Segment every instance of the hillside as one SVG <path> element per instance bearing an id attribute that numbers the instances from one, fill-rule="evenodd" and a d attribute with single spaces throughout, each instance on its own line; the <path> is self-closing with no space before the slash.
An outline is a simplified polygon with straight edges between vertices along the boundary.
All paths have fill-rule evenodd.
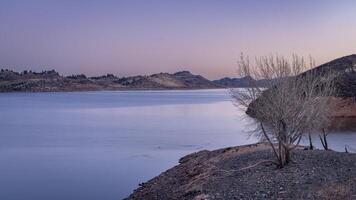
<path id="1" fill-rule="evenodd" d="M 356 127 L 355 123 L 356 117 L 356 54 L 342 57 L 321 65 L 317 67 L 307 71 L 297 76 L 303 80 L 306 74 L 312 73 L 313 75 L 322 76 L 329 71 L 337 72 L 338 76 L 334 80 L 336 87 L 336 94 L 332 97 L 331 101 L 333 105 L 334 109 L 329 115 L 333 120 L 330 128 L 343 129 L 355 129 Z M 254 103 L 263 97 L 263 93 L 255 102 L 251 102 L 248 109 L 246 113 L 251 116 L 258 118 L 253 110 Z M 272 91 L 270 89 L 263 91 L 266 92 Z"/>
<path id="2" fill-rule="evenodd" d="M 234 78 L 233 78 L 226 77 L 221 79 L 215 80 L 213 82 L 219 85 L 221 85 L 228 88 L 241 87 L 248 87 L 251 80 L 253 80 L 252 77 Z"/>
<path id="3" fill-rule="evenodd" d="M 97 77 L 87 77 L 82 74 L 80 75 L 62 76 L 57 72 L 53 70 L 49 71 L 44 71 L 39 73 L 30 71 L 16 72 L 9 70 L 1 70 L 0 75 L 0 92 L 46 92 L 69 91 L 85 91 L 108 90 L 119 90 L 142 89 L 197 89 L 218 88 L 222 87 L 199 75 L 195 75 L 187 71 L 178 72 L 173 74 L 165 73 L 154 74 L 149 76 L 140 76 L 124 77 L 120 78 L 111 74 Z"/>
<path id="4" fill-rule="evenodd" d="M 233 78 L 226 77 L 218 80 L 211 81 L 200 75 L 195 75 L 188 71 L 182 71 L 171 74 L 169 73 L 159 73 L 146 76 L 142 75 L 126 77 L 118 77 L 111 74 L 95 77 L 88 77 L 82 74 L 78 75 L 62 76 L 57 72 L 53 70 L 49 71 L 44 71 L 39 73 L 30 71 L 17 72 L 2 69 L 0 72 L 0 92 L 41 92 L 74 91 L 116 90 L 159 89 L 200 89 L 223 88 L 227 88 L 248 87 L 250 81 L 255 81 L 251 77 Z M 309 71 L 317 71 L 321 73 L 325 70 L 331 69 L 336 71 L 343 72 L 339 77 L 337 81 L 338 89 L 338 97 L 356 97 L 356 55 L 351 55 L 340 58 L 319 66 Z M 270 80 L 258 80 L 254 83 L 261 87 L 267 86 Z"/>
<path id="5" fill-rule="evenodd" d="M 212 81 L 216 84 L 226 88 L 238 88 L 249 87 L 252 81 L 258 86 L 260 87 L 264 87 L 269 84 L 269 80 L 264 79 L 260 80 L 255 80 L 251 77 L 249 76 L 245 76 L 247 77 L 237 78 L 231 78 L 227 77 L 220 79 Z"/>
<path id="6" fill-rule="evenodd" d="M 140 88 L 153 89 L 157 88 L 164 89 L 198 89 L 215 88 L 219 88 L 220 86 L 214 83 L 200 75 L 195 75 L 187 71 L 183 71 L 172 74 L 164 73 L 155 74 L 148 76 L 136 76 L 124 78 L 119 79 L 117 82 L 124 86 L 132 88 Z"/>
<path id="7" fill-rule="evenodd" d="M 94 79 L 88 78 L 84 75 L 78 75 L 65 77 L 59 75 L 59 73 L 53 70 L 49 71 L 45 71 L 38 73 L 37 72 L 25 71 L 20 73 L 8 70 L 1 70 L 0 75 L 0 92 L 46 92 L 69 91 L 78 91 L 99 90 L 106 89 L 110 90 L 123 88 L 120 84 L 116 84 L 112 81 L 102 81 L 106 78 Z"/>
<path id="8" fill-rule="evenodd" d="M 300 75 L 302 76 L 307 73 L 314 72 L 320 73 L 321 74 L 325 71 L 331 70 L 334 71 L 339 72 L 341 73 L 337 80 L 336 80 L 338 92 L 337 96 L 340 97 L 348 97 L 355 98 L 356 96 L 356 54 L 355 54 L 347 56 L 343 57 L 342 57 L 321 65 L 313 69 L 302 74 Z"/>

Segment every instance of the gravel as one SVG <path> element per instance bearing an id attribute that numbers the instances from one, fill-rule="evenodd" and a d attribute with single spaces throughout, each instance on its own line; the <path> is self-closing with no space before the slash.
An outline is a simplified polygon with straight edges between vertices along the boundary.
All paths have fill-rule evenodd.
<path id="1" fill-rule="evenodd" d="M 228 148 L 211 151 L 206 150 L 191 154 L 180 159 L 180 164 L 170 169 L 149 181 L 140 185 L 127 199 L 192 199 L 196 200 L 209 199 L 223 199 L 227 200 L 232 199 L 356 199 L 356 154 L 343 153 L 331 151 L 295 149 L 292 156 L 293 162 L 281 169 L 276 168 L 276 166 L 270 162 L 263 162 L 253 167 L 245 169 L 246 167 L 251 166 L 264 160 L 270 160 L 274 158 L 271 151 L 265 143 L 259 143 L 259 144 Z"/>

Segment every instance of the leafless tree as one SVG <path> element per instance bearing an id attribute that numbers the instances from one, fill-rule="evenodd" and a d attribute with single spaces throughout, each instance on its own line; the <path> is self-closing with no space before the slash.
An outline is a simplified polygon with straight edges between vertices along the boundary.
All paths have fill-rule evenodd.
<path id="1" fill-rule="evenodd" d="M 334 91 L 333 82 L 333 74 L 328 72 L 318 72 L 311 70 L 304 72 L 308 69 L 304 58 L 294 55 L 290 61 L 280 55 L 256 58 L 252 66 L 248 57 L 241 56 L 238 64 L 239 74 L 241 77 L 248 76 L 252 78 L 247 89 L 231 89 L 230 92 L 235 101 L 235 105 L 242 109 L 255 118 L 258 124 L 258 128 L 253 133 L 262 140 L 269 142 L 276 158 L 276 163 L 279 167 L 283 167 L 290 162 L 292 150 L 298 145 L 305 133 L 320 131 L 327 125 L 329 121 L 328 114 L 330 105 L 328 97 L 332 95 Z M 314 63 L 311 58 L 310 66 L 314 67 Z M 264 82 L 264 86 L 262 88 L 260 82 Z"/>

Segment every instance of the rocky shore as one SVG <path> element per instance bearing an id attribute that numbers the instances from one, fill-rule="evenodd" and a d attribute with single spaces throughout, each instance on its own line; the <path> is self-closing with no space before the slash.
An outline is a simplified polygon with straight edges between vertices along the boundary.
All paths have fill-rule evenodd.
<path id="1" fill-rule="evenodd" d="M 211 151 L 206 150 L 191 154 L 181 158 L 178 165 L 170 169 L 149 181 L 140 185 L 127 199 L 191 199 L 195 200 L 210 199 L 223 199 L 227 200 L 232 199 L 356 199 L 356 154 L 336 152 L 332 151 L 296 149 L 293 155 L 293 163 L 291 163 L 283 169 L 277 169 L 269 160 L 274 159 L 268 144 L 262 143 L 257 144 L 228 148 Z"/>

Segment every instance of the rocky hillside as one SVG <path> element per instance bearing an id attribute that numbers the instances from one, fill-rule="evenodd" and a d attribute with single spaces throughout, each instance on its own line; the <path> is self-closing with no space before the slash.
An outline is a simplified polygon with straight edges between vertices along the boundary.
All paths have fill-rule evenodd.
<path id="1" fill-rule="evenodd" d="M 255 82 L 253 83 L 260 87 L 264 87 L 269 84 L 269 80 L 264 80 L 266 79 L 260 80 L 255 80 L 251 77 L 249 76 L 245 76 L 247 77 L 237 78 L 231 78 L 227 77 L 217 80 L 212 81 L 216 84 L 226 88 L 238 88 L 249 87 L 251 84 L 251 82 Z"/>
<path id="2" fill-rule="evenodd" d="M 60 76 L 57 72 L 53 70 L 49 71 L 45 71 L 38 73 L 37 72 L 25 71 L 20 73 L 9 70 L 1 70 L 0 75 L 0 92 L 44 92 L 67 91 L 78 91 L 99 90 L 106 89 L 110 90 L 123 88 L 122 86 L 106 79 L 104 76 L 98 79 L 94 79 L 88 78 L 84 75 L 75 75 L 66 77 Z"/>
<path id="3" fill-rule="evenodd" d="M 302 79 L 306 74 L 311 73 L 314 75 L 321 76 L 327 72 L 332 71 L 337 72 L 338 76 L 334 80 L 336 84 L 336 89 L 337 91 L 332 100 L 333 105 L 337 110 L 331 112 L 330 115 L 333 119 L 340 118 L 355 118 L 350 121 L 353 122 L 356 118 L 356 54 L 342 57 L 316 67 L 297 76 Z M 253 117 L 258 117 L 253 110 L 254 102 L 252 102 L 247 110 L 247 114 Z M 341 128 L 344 126 L 341 124 L 347 124 L 347 127 L 349 127 L 349 120 L 343 120 L 337 119 L 338 123 L 336 128 Z M 268 92 L 271 90 L 266 90 L 263 92 Z M 263 94 L 262 96 L 258 98 L 263 98 Z M 353 127 L 356 127 L 355 123 Z M 258 101 L 259 99 L 255 100 Z"/>
<path id="4" fill-rule="evenodd" d="M 141 88 L 152 89 L 156 88 L 167 89 L 175 88 L 182 89 L 192 89 L 215 88 L 219 88 L 220 86 L 203 77 L 203 76 L 193 74 L 188 71 L 183 71 L 172 74 L 166 73 L 155 74 L 148 76 L 136 76 L 124 78 L 119 79 L 118 81 L 121 85 L 134 88 Z"/>
<path id="5" fill-rule="evenodd" d="M 274 165 L 269 162 L 261 162 L 273 159 L 273 155 L 270 148 L 267 144 L 261 143 L 259 144 L 228 148 L 212 151 L 205 150 L 184 157 L 180 159 L 179 164 L 147 182 L 140 185 L 127 199 L 133 200 L 146 199 L 156 200 L 165 199 L 208 200 L 222 199 L 226 200 L 243 199 L 355 199 L 356 195 L 356 154 L 329 151 L 296 149 L 293 155 L 293 162 L 281 169 L 277 169 Z"/>
<path id="6" fill-rule="evenodd" d="M 214 80 L 213 82 L 219 85 L 221 85 L 228 88 L 241 87 L 248 87 L 251 81 L 253 81 L 252 77 L 234 78 L 233 78 L 226 77 L 221 79 L 217 80 Z"/>
<path id="7" fill-rule="evenodd" d="M 342 97 L 350 97 L 355 98 L 356 96 L 356 54 L 355 54 L 347 56 L 343 57 L 342 57 L 321 65 L 304 73 L 300 75 L 301 77 L 306 74 L 311 72 L 314 73 L 322 75 L 325 72 L 330 70 L 332 71 L 339 72 L 340 74 L 336 81 L 338 92 L 337 96 Z"/>
<path id="8" fill-rule="evenodd" d="M 120 78 L 111 74 L 97 77 L 87 77 L 82 74 L 80 75 L 62 76 L 57 72 L 53 70 L 49 71 L 44 71 L 39 73 L 30 71 L 25 71 L 20 73 L 9 70 L 0 70 L 0 92 L 28 92 L 73 91 L 107 90 L 119 90 L 142 89 L 194 89 L 217 88 L 222 87 L 199 75 L 195 75 L 187 71 L 178 72 L 173 74 L 165 73 L 154 74 L 149 76 L 140 76 L 124 77 Z"/>

